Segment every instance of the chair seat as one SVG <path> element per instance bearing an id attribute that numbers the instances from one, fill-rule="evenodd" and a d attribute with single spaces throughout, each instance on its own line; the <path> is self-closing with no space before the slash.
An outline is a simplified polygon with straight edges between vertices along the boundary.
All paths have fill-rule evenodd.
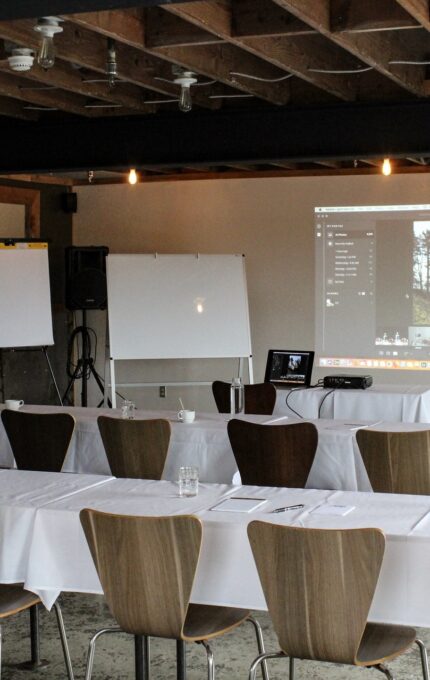
<path id="1" fill-rule="evenodd" d="M 241 624 L 250 614 L 250 610 L 239 609 L 227 607 L 195 604 L 190 603 L 183 629 L 183 639 L 189 641 L 194 641 L 205 640 L 216 637 Z"/>
<path id="2" fill-rule="evenodd" d="M 33 593 L 25 590 L 21 584 L 11 584 L 9 585 L 0 585 L 0 618 L 5 618 L 12 615 L 29 608 L 41 602 L 40 598 Z"/>
<path id="3" fill-rule="evenodd" d="M 383 624 L 368 622 L 366 625 L 357 655 L 357 665 L 364 666 L 371 666 L 380 663 L 384 663 L 392 659 L 405 652 L 414 642 L 416 638 L 416 630 L 410 627 L 398 625 Z"/>

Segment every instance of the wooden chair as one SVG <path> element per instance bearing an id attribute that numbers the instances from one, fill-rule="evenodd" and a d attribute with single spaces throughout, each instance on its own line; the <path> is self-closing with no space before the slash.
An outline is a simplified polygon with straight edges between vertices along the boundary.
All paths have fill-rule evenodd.
<path id="1" fill-rule="evenodd" d="M 268 608 L 280 646 L 281 652 L 260 655 L 251 665 L 249 680 L 255 680 L 256 669 L 264 659 L 290 657 L 290 680 L 294 680 L 294 658 L 329 662 L 376 668 L 392 678 L 384 663 L 400 655 L 411 647 L 414 642 L 419 646 L 424 680 L 428 680 L 428 667 L 426 650 L 422 642 L 416 638 L 416 630 L 405 626 L 366 622 L 377 583 L 385 547 L 385 535 L 378 529 L 323 530 L 277 525 L 255 520 L 248 525 L 248 535 Z"/>
<path id="2" fill-rule="evenodd" d="M 169 445 L 171 433 L 171 427 L 169 421 L 163 419 L 143 420 L 127 420 L 103 416 L 99 416 L 97 422 L 112 474 L 119 478 L 135 478 L 160 480 L 163 472 Z"/>
<path id="3" fill-rule="evenodd" d="M 25 590 L 21 584 L 11 584 L 9 585 L 0 585 L 0 676 L 1 674 L 1 645 L 2 641 L 1 622 L 5 619 L 18 613 L 29 609 L 32 614 L 36 613 L 37 618 L 37 607 L 41 602 L 38 596 L 31 592 Z M 59 604 L 56 601 L 53 606 L 56 614 L 57 621 L 67 673 L 69 680 L 74 680 L 73 672 L 67 640 L 61 609 Z M 38 639 L 35 644 L 32 639 L 32 658 L 33 663 L 25 664 L 28 669 L 33 669 L 41 665 L 46 665 L 46 661 L 41 663 L 38 659 L 38 650 L 33 649 L 34 643 L 38 648 Z"/>
<path id="4" fill-rule="evenodd" d="M 209 680 L 214 678 L 214 667 L 213 654 L 207 641 L 233 629 L 244 621 L 250 621 L 255 628 L 259 650 L 264 649 L 261 630 L 256 620 L 251 617 L 249 611 L 227 607 L 190 604 L 190 596 L 200 552 L 202 537 L 202 525 L 200 520 L 193 516 L 145 517 L 115 515 L 84 508 L 79 515 L 109 608 L 120 628 L 99 630 L 90 642 L 85 680 L 91 679 L 94 654 L 94 646 L 99 635 L 110 631 L 121 630 L 135 636 L 135 641 L 143 638 L 144 642 L 139 649 L 146 649 L 148 636 L 176 639 L 181 644 L 188 642 L 200 643 L 206 648 Z M 150 663 L 147 657 L 144 666 L 147 675 Z"/>
<path id="5" fill-rule="evenodd" d="M 245 385 L 245 413 L 249 414 L 272 415 L 276 400 L 276 388 L 270 383 L 261 383 L 259 384 Z M 212 391 L 219 413 L 230 413 L 230 383 L 215 380 L 212 384 Z"/>
<path id="6" fill-rule="evenodd" d="M 38 471 L 57 472 L 61 471 L 74 430 L 75 420 L 73 416 L 67 413 L 39 414 L 4 409 L 1 413 L 2 421 L 9 440 L 18 469 Z"/>
<path id="7" fill-rule="evenodd" d="M 234 419 L 229 421 L 227 429 L 230 441 L 243 484 L 263 486 L 282 486 L 304 488 L 313 463 L 318 442 L 318 434 L 315 426 L 308 422 L 303 423 L 280 425 L 262 425 Z"/>
<path id="8" fill-rule="evenodd" d="M 369 478 L 372 488 L 376 492 L 430 495 L 430 430 L 402 432 L 386 432 L 367 429 L 359 429 L 356 434 L 357 441 Z"/>

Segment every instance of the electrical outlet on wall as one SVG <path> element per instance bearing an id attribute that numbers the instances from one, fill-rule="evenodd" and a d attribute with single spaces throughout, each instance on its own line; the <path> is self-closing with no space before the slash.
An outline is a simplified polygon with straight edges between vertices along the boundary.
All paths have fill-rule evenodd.
<path id="1" fill-rule="evenodd" d="M 166 396 L 166 387 L 164 386 L 160 386 L 159 389 L 159 397 L 161 398 L 165 398 Z"/>

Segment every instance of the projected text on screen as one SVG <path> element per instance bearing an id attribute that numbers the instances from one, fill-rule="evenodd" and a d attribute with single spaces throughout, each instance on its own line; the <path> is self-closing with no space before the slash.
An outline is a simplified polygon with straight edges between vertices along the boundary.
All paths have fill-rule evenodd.
<path id="1" fill-rule="evenodd" d="M 316 266 L 316 348 L 319 366 L 368 369 L 372 368 L 414 370 L 430 370 L 430 205 L 350 206 L 315 207 Z"/>

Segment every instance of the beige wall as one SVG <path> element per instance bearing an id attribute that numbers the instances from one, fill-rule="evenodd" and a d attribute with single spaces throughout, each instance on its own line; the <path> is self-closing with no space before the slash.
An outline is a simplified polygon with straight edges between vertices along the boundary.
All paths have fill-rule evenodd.
<path id="1" fill-rule="evenodd" d="M 256 382 L 263 379 L 267 350 L 272 347 L 289 348 L 314 348 L 314 266 L 313 209 L 315 205 L 347 205 L 375 203 L 430 203 L 430 174 L 391 176 L 323 177 L 166 182 L 142 184 L 132 187 L 124 185 L 78 187 L 78 211 L 74 219 L 74 245 L 108 245 L 111 252 L 210 253 L 245 253 L 246 259 L 255 376 Z M 201 365 L 190 362 L 169 362 L 161 367 L 153 362 L 145 362 L 141 380 L 176 379 L 212 379 L 215 375 L 229 380 L 235 368 L 232 362 Z M 155 390 L 141 392 L 122 390 L 144 406 L 176 407 L 177 389 L 168 390 L 168 399 L 160 400 Z M 376 382 L 428 382 L 428 377 L 405 373 L 392 375 L 388 372 L 373 370 Z M 213 405 L 205 388 L 187 392 L 190 406 L 209 408 Z M 119 380 L 136 380 L 135 367 L 121 365 Z M 104 313 L 98 312 L 89 316 L 101 332 L 104 319 Z"/>
<path id="2" fill-rule="evenodd" d="M 0 203 L 0 238 L 25 238 L 25 205 L 15 204 Z"/>

